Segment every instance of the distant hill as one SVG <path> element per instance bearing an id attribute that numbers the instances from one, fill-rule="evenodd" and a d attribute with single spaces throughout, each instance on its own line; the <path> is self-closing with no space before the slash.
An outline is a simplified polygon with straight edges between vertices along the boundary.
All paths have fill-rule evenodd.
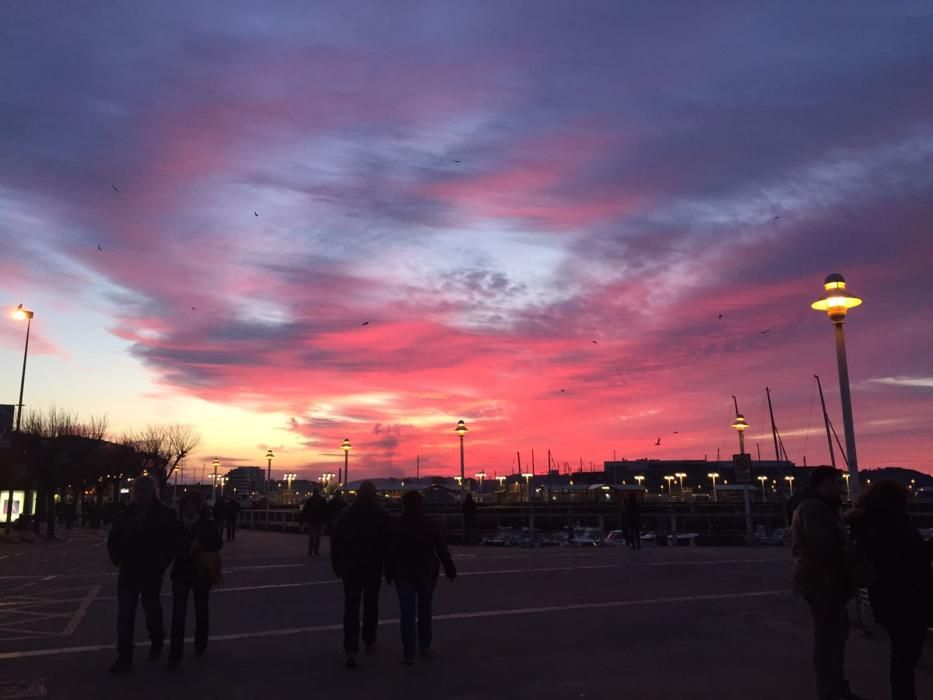
<path id="1" fill-rule="evenodd" d="M 860 469 L 860 474 L 863 474 L 863 483 L 867 478 L 873 481 L 884 480 L 892 480 L 908 486 L 913 478 L 917 487 L 933 487 L 933 475 L 912 469 L 891 466 L 893 467 L 882 467 L 874 469 Z"/>

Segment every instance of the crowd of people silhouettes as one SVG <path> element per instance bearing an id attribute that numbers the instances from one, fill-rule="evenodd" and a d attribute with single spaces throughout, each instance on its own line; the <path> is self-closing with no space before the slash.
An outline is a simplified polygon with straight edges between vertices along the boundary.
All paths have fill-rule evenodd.
<path id="1" fill-rule="evenodd" d="M 933 615 L 933 543 L 924 540 L 907 515 L 909 491 L 895 482 L 880 482 L 867 487 L 847 514 L 842 513 L 842 473 L 829 467 L 813 470 L 810 483 L 788 505 L 794 561 L 794 591 L 808 603 L 814 630 L 814 669 L 819 700 L 858 700 L 845 675 L 845 648 L 849 633 L 848 604 L 858 590 L 867 590 L 876 620 L 887 630 L 891 646 L 890 679 L 893 700 L 916 700 L 915 671 Z M 316 489 L 300 511 L 299 522 L 309 530 L 308 555 L 319 557 L 324 526 L 332 522 L 330 557 L 334 573 L 342 580 L 344 596 L 343 641 L 346 668 L 357 668 L 361 638 L 365 653 L 373 651 L 377 643 L 380 589 L 383 581 L 395 587 L 399 602 L 403 663 L 413 665 L 417 654 L 431 653 L 433 594 L 441 572 L 452 582 L 458 574 L 440 527 L 425 513 L 422 493 L 410 490 L 402 498 L 402 516 L 392 519 L 382 506 L 372 481 L 363 481 L 349 507 L 338 490 L 328 501 Z M 174 669 L 182 659 L 187 606 L 190 593 L 195 609 L 194 656 L 205 654 L 209 636 L 209 592 L 221 577 L 220 551 L 225 541 L 235 541 L 239 504 L 220 496 L 209 511 L 199 494 L 187 494 L 178 502 L 178 512 L 159 501 L 155 480 L 144 475 L 135 481 L 132 501 L 115 519 L 107 540 L 109 557 L 117 569 L 117 659 L 109 669 L 116 674 L 132 668 L 136 606 L 141 599 L 150 641 L 149 659 L 160 658 L 165 638 L 160 595 L 165 571 L 172 565 L 172 621 L 168 669 Z M 626 541 L 634 548 L 640 547 L 639 503 L 633 494 L 625 501 L 622 518 Z M 476 505 L 471 499 L 463 505 L 465 542 L 476 532 Z"/>

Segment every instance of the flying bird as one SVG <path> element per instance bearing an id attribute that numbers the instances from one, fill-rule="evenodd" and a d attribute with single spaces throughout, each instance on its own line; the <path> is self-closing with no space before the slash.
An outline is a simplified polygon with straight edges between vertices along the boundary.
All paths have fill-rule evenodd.
<path id="1" fill-rule="evenodd" d="M 675 431 L 677 430 L 673 431 L 673 434 L 679 434 L 679 431 Z"/>
<path id="2" fill-rule="evenodd" d="M 656 441 L 655 446 L 660 446 L 661 444 L 661 439 L 659 436 Z"/>
<path id="3" fill-rule="evenodd" d="M 101 244 L 99 243 L 97 247 L 97 248 L 99 252 L 103 252 L 103 250 Z"/>
<path id="4" fill-rule="evenodd" d="M 771 329 L 767 329 L 767 330 L 760 331 L 760 334 L 767 334 L 771 332 Z"/>
<path id="5" fill-rule="evenodd" d="M 775 221 L 780 219 L 782 217 L 778 216 L 776 216 L 772 219 L 774 220 L 775 220 Z"/>
<path id="6" fill-rule="evenodd" d="M 566 393 L 566 390 L 562 388 L 561 390 L 560 388 L 560 392 L 562 393 Z"/>
<path id="7" fill-rule="evenodd" d="M 721 320 L 723 319 L 724 315 L 720 313 L 718 316 L 718 319 Z"/>
<path id="8" fill-rule="evenodd" d="M 593 341 L 592 339 L 592 343 L 594 344 L 598 344 L 598 341 L 594 339 Z"/>
<path id="9" fill-rule="evenodd" d="M 370 325 L 369 324 L 369 321 L 366 321 L 361 324 L 361 327 Z"/>
<path id="10" fill-rule="evenodd" d="M 259 217 L 258 212 L 254 211 L 254 217 Z"/>
<path id="11" fill-rule="evenodd" d="M 194 311 L 198 310 L 197 309 L 196 307 L 192 306 L 191 305 L 191 310 Z"/>
<path id="12" fill-rule="evenodd" d="M 120 193 L 120 191 L 117 187 L 116 185 L 112 184 L 111 186 L 114 191 L 118 193 Z"/>
<path id="13" fill-rule="evenodd" d="M 459 160 L 455 160 L 452 162 L 459 164 L 462 162 Z"/>

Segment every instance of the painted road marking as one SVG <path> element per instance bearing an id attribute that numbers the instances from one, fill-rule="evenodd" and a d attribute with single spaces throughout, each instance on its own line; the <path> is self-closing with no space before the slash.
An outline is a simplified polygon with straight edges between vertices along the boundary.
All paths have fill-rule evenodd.
<path id="1" fill-rule="evenodd" d="M 434 616 L 434 621 L 445 621 L 479 619 L 492 617 L 532 615 L 588 610 L 610 609 L 684 603 L 709 602 L 783 596 L 789 595 L 786 590 L 764 590 L 734 594 L 716 594 L 673 597 L 574 604 L 557 606 L 545 606 L 444 614 Z M 342 624 L 325 625 L 279 629 L 211 636 L 210 640 L 216 642 L 282 636 L 320 632 L 332 632 L 342 630 Z M 0 653 L 0 660 L 7 660 L 101 651 L 112 651 L 112 642 L 102 644 Z M 380 620 L 380 626 L 399 624 L 399 618 Z M 188 638 L 185 643 L 191 643 L 193 639 Z"/>
<path id="2" fill-rule="evenodd" d="M 69 636 L 74 633 L 101 589 L 101 585 L 98 584 L 92 588 L 82 600 L 78 608 L 64 629 L 61 633 L 62 636 Z"/>

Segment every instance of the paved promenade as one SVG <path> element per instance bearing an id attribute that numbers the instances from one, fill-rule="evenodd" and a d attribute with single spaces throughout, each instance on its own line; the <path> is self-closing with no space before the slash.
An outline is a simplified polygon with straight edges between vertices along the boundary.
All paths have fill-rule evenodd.
<path id="1" fill-rule="evenodd" d="M 362 657 L 359 670 L 346 672 L 340 647 L 341 591 L 325 557 L 307 558 L 304 537 L 245 531 L 223 553 L 227 572 L 223 586 L 211 593 L 212 639 L 204 659 L 187 658 L 174 674 L 145 659 L 146 646 L 138 647 L 135 670 L 126 676 L 112 677 L 105 670 L 114 658 L 115 574 L 106 559 L 102 532 L 73 531 L 65 543 L 0 546 L 0 698 L 289 698 L 574 698 L 690 698 L 781 699 L 813 697 L 806 606 L 789 595 L 789 552 L 781 548 L 545 550 L 454 548 L 461 575 L 455 583 L 440 582 L 436 596 L 435 655 L 409 668 L 401 665 L 395 590 L 383 587 L 381 641 L 377 654 Z M 850 647 L 850 675 L 855 687 L 870 698 L 887 698 L 887 644 L 883 636 L 868 638 L 855 630 Z M 919 680 L 921 697 L 933 697 L 933 652 L 928 648 Z M 12 696 L 12 684 L 33 690 Z M 163 597 L 168 626 L 171 598 Z M 140 610 L 136 630 L 145 634 Z"/>

